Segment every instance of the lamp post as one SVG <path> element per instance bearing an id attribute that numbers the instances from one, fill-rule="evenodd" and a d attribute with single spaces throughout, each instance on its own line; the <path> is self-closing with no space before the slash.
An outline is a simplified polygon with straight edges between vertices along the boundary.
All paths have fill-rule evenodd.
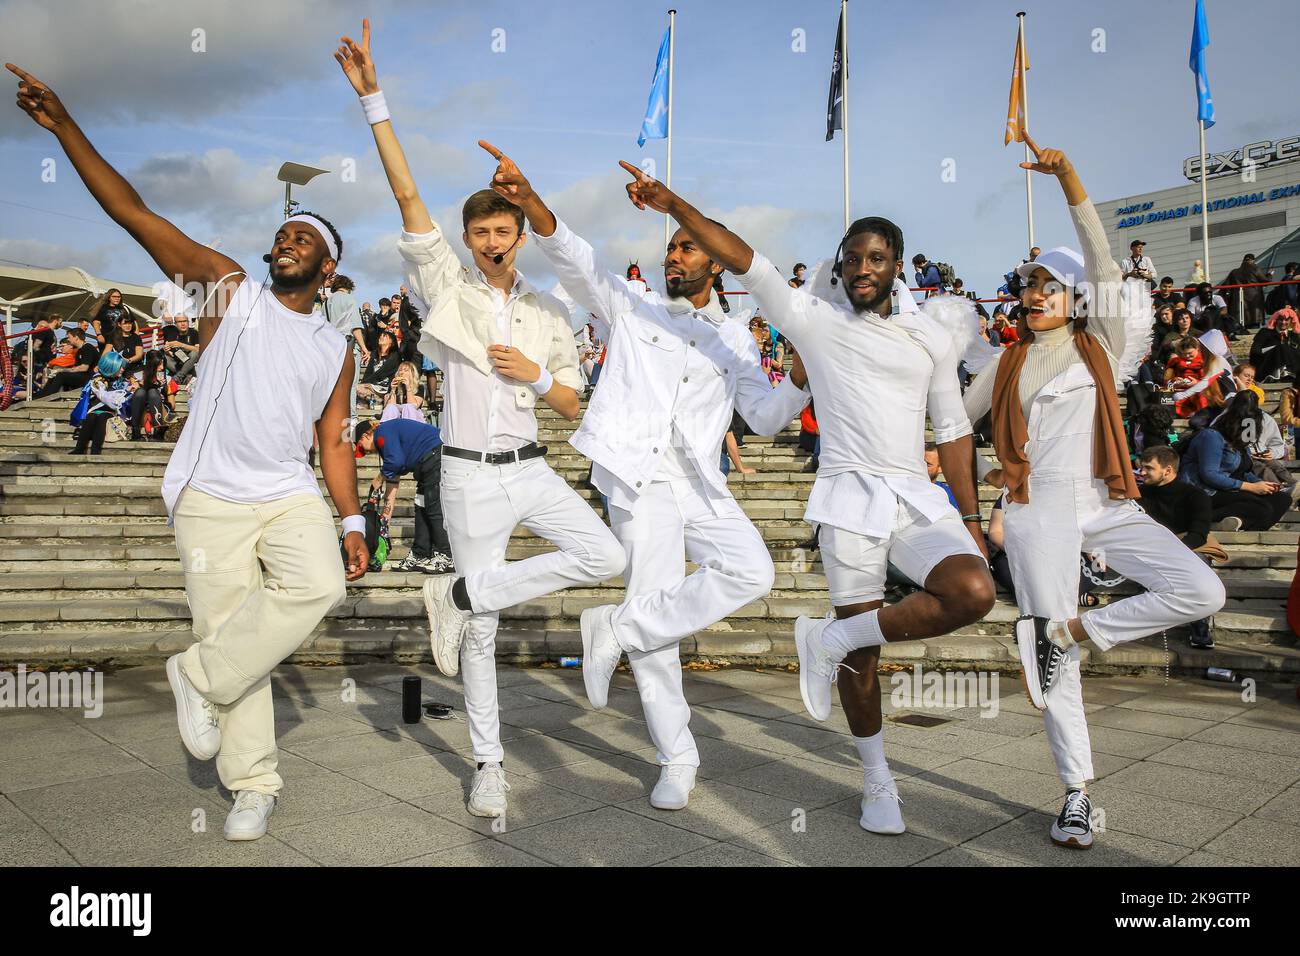
<path id="1" fill-rule="evenodd" d="M 305 185 L 317 176 L 329 172 L 326 170 L 290 162 L 284 162 L 277 173 L 277 179 L 286 184 L 285 192 L 284 211 L 285 220 L 289 217 L 294 203 L 291 197 L 291 191 L 292 185 Z"/>

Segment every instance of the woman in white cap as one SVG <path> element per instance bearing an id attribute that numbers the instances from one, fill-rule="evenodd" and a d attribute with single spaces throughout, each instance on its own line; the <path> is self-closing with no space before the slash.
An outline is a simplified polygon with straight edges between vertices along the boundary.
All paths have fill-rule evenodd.
<path id="1" fill-rule="evenodd" d="M 1094 774 L 1081 690 L 1079 641 L 1090 640 L 1099 651 L 1214 614 L 1224 603 L 1224 589 L 1217 576 L 1172 534 L 1141 510 L 1118 405 L 1117 386 L 1147 351 L 1150 328 L 1148 293 L 1135 283 L 1126 283 L 1110 254 L 1104 228 L 1073 167 L 1060 150 L 1042 149 L 1025 137 L 1037 160 L 1022 167 L 1058 176 L 1084 253 L 1060 246 L 1017 268 L 1024 285 L 1019 296 L 1027 309 L 1026 334 L 980 373 L 963 398 L 972 422 L 992 411 L 991 427 L 1000 470 L 976 466 L 986 480 L 1005 490 L 1004 535 L 1022 616 L 1014 628 L 1029 700 L 1044 712 L 1050 746 L 1067 793 L 1062 810 L 1050 829 L 1054 843 L 1083 849 L 1092 846 L 1091 808 L 1085 787 Z M 1078 615 L 1079 551 L 1100 555 L 1106 566 L 1144 586 L 1147 591 Z"/>

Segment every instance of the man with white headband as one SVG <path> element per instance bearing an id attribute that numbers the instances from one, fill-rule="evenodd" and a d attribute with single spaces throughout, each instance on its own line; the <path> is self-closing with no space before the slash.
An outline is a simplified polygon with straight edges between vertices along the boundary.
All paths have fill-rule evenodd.
<path id="1" fill-rule="evenodd" d="M 1059 178 L 1084 253 L 1059 246 L 1018 267 L 1028 332 L 981 370 L 963 396 L 968 416 L 974 421 L 989 413 L 999 468 L 977 461 L 985 480 L 1004 490 L 1004 544 L 1023 616 L 1015 624 L 1015 634 L 1029 699 L 1044 714 L 1051 751 L 1068 794 L 1049 834 L 1057 845 L 1086 849 L 1092 845 L 1091 804 L 1085 788 L 1094 773 L 1081 688 L 1079 643 L 1089 639 L 1100 651 L 1212 615 L 1224 605 L 1225 591 L 1218 577 L 1180 540 L 1141 509 L 1117 398 L 1117 384 L 1132 376 L 1149 347 L 1151 308 L 1145 285 L 1126 282 L 1110 253 L 1105 230 L 1070 161 L 1057 149 L 1041 149 L 1025 137 L 1037 160 L 1020 166 Z M 1079 551 L 1088 553 L 1148 590 L 1078 615 Z"/>
<path id="2" fill-rule="evenodd" d="M 546 448 L 537 443 L 538 425 L 534 409 L 539 399 L 571 421 L 579 416 L 582 381 L 568 310 L 553 296 L 537 291 L 514 266 L 518 249 L 526 242 L 521 211 L 488 188 L 475 193 L 463 204 L 463 242 L 472 254 L 472 267 L 463 267 L 420 197 L 388 113 L 370 52 L 370 26 L 365 20 L 360 44 L 345 36 L 334 56 L 359 96 L 401 213 L 404 231 L 398 249 L 407 264 L 409 286 L 428 304 L 419 349 L 445 372 L 445 405 L 442 419 L 441 501 L 457 573 L 427 580 L 424 592 L 435 664 L 448 677 L 462 670 L 467 716 L 476 768 L 467 806 L 471 815 L 503 817 L 510 787 L 504 774 L 495 666 L 495 641 L 500 611 L 567 587 L 590 587 L 623 571 L 625 551 L 592 509 L 545 461 Z M 517 524 L 559 547 L 509 564 L 504 558 Z"/>
<path id="3" fill-rule="evenodd" d="M 227 840 L 253 840 L 263 835 L 280 789 L 270 675 L 276 665 L 295 651 L 345 593 L 345 580 L 359 580 L 368 564 L 348 422 L 352 362 L 344 338 L 312 310 L 316 292 L 340 260 L 341 242 L 330 223 L 309 213 L 292 217 L 278 228 L 268 256 L 269 282 L 253 282 L 236 262 L 182 234 L 174 225 L 149 209 L 128 182 L 97 153 L 52 90 L 14 65 L 6 66 L 19 77 L 18 106 L 57 138 L 90 192 L 112 219 L 130 233 L 176 285 L 202 284 L 208 291 L 201 309 L 200 343 L 203 356 L 186 426 L 165 471 L 162 489 L 170 523 L 174 526 L 197 643 L 168 660 L 166 671 L 175 699 L 181 740 L 196 759 L 216 759 L 219 779 L 236 797 L 224 828 Z M 307 460 L 316 432 L 325 484 L 343 521 L 346 574 L 333 519 Z M 274 401 L 267 401 L 267 383 L 275 384 Z"/>
<path id="4" fill-rule="evenodd" d="M 822 722 L 830 715 L 835 680 L 865 773 L 860 826 L 874 833 L 895 834 L 905 832 L 896 785 L 884 755 L 878 663 L 882 644 L 938 636 L 982 619 L 996 599 L 981 532 L 971 463 L 974 445 L 957 383 L 958 350 L 951 333 L 927 311 L 919 311 L 905 286 L 895 284 L 903 255 L 903 236 L 895 224 L 876 216 L 856 221 L 842 240 L 833 266 L 822 265 L 807 285 L 793 289 L 773 263 L 663 185 L 626 162 L 622 166 L 635 178 L 626 188 L 634 205 L 670 214 L 712 261 L 736 275 L 763 313 L 794 344 L 806 369 L 821 433 L 821 458 L 804 520 L 820 526 L 820 548 L 835 618 L 799 618 L 795 627 L 802 697 L 811 716 Z M 967 523 L 966 527 L 943 490 L 930 482 L 923 456 L 927 409 L 944 472 Z M 882 607 L 888 562 L 924 588 L 890 607 Z"/>

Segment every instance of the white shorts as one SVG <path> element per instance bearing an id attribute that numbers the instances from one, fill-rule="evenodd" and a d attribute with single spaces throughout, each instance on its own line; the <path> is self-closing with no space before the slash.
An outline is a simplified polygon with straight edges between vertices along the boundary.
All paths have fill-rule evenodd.
<path id="1" fill-rule="evenodd" d="M 893 534 L 887 538 L 876 538 L 824 524 L 819 529 L 819 545 L 832 605 L 843 605 L 880 600 L 884 598 L 887 564 L 891 563 L 909 579 L 923 585 L 932 570 L 946 558 L 957 554 L 983 557 L 955 509 L 931 523 L 921 513 L 900 499 L 898 503 Z"/>

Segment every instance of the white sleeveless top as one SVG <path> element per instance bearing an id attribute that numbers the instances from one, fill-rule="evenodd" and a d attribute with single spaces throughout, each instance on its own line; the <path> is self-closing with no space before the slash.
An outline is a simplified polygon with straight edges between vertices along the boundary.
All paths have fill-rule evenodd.
<path id="1" fill-rule="evenodd" d="M 304 315 L 284 307 L 267 286 L 244 279 L 232 297 L 214 337 L 204 350 L 189 403 L 189 418 L 166 468 L 162 488 L 170 525 L 180 493 L 188 485 L 220 499 L 242 503 L 259 503 L 304 493 L 321 494 L 307 456 L 313 444 L 313 430 L 338 380 L 346 350 L 346 339 L 318 313 Z"/>

